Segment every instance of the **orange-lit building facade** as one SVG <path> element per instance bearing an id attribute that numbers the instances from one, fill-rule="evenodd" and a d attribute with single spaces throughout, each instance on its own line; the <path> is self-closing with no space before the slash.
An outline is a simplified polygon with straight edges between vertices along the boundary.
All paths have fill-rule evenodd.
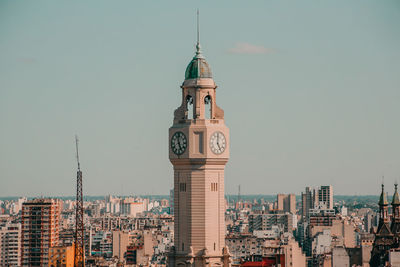
<path id="1" fill-rule="evenodd" d="M 35 199 L 24 203 L 23 202 L 22 211 L 22 235 L 21 250 L 22 258 L 21 262 L 22 266 L 48 266 L 49 262 L 49 248 L 59 245 L 59 226 L 60 212 L 61 210 L 59 201 L 54 199 Z"/>
<path id="2" fill-rule="evenodd" d="M 56 267 L 60 266 L 65 267 L 74 267 L 74 245 L 70 246 L 61 246 L 51 247 L 49 250 L 49 267 Z"/>

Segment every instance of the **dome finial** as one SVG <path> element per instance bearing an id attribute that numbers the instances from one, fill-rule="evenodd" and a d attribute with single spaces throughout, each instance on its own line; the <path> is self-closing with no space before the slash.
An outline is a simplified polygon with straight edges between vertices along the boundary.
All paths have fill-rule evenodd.
<path id="1" fill-rule="evenodd" d="M 195 55 L 187 67 L 185 73 L 185 80 L 203 78 L 211 78 L 212 80 L 212 75 L 210 67 L 206 61 L 203 55 L 202 55 L 200 43 L 200 30 L 199 13 L 199 9 L 197 9 L 197 37 L 196 50 Z"/>

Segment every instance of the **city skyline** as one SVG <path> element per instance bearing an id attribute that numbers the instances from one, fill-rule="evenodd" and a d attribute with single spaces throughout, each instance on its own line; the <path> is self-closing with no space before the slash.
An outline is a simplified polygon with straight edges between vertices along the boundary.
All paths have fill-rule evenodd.
<path id="1" fill-rule="evenodd" d="M 201 41 L 204 54 L 211 66 L 216 83 L 219 104 L 225 108 L 227 125 L 231 130 L 231 159 L 226 168 L 226 194 L 235 194 L 240 183 L 243 194 L 301 193 L 306 185 L 333 185 L 335 194 L 378 194 L 382 174 L 388 187 L 400 178 L 400 149 L 398 116 L 400 112 L 399 101 L 400 63 L 399 4 L 389 1 L 383 5 L 368 0 L 359 5 L 342 1 L 324 4 L 308 1 L 290 4 L 271 2 L 233 3 L 225 13 L 227 2 L 201 4 Z M 74 135 L 79 134 L 84 195 L 167 194 L 172 187 L 173 171 L 168 161 L 168 128 L 172 121 L 171 114 L 180 101 L 179 94 L 185 67 L 193 55 L 196 40 L 195 13 L 197 6 L 185 3 L 124 3 L 118 6 L 105 2 L 69 3 L 17 3 L 4 1 L 0 5 L 0 32 L 5 38 L 0 41 L 0 121 L 2 128 L 0 135 L 0 196 L 74 195 L 76 166 L 74 154 Z"/>

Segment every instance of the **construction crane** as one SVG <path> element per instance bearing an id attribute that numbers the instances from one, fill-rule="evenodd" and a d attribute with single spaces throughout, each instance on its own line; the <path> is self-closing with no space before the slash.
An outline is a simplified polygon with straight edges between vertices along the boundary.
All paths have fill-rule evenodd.
<path id="1" fill-rule="evenodd" d="M 76 154 L 78 170 L 77 171 L 76 203 L 75 212 L 76 210 L 75 225 L 75 231 L 74 238 L 75 244 L 74 263 L 74 267 L 85 267 L 84 238 L 84 229 L 83 218 L 84 214 L 83 203 L 82 180 L 82 172 L 80 168 L 79 154 L 78 145 L 78 136 L 75 136 L 76 146 Z"/>

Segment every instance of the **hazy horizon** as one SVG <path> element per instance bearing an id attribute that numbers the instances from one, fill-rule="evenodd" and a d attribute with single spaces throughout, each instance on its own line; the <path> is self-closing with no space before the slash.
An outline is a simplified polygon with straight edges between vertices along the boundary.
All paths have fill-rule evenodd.
<path id="1" fill-rule="evenodd" d="M 385 190 L 392 194 L 394 181 L 400 179 L 400 15 L 400 3 L 396 1 L 302 1 L 295 2 L 273 1 L 203 1 L 199 3 L 182 1 L 154 2 L 118 1 L 92 1 L 83 2 L 19 1 L 0 1 L 0 154 L 0 196 L 23 195 L 35 196 L 46 195 L 74 196 L 76 183 L 75 134 L 79 135 L 84 195 L 155 194 L 169 191 L 173 184 L 173 170 L 168 158 L 168 129 L 172 124 L 174 109 L 180 105 L 182 84 L 186 67 L 193 56 L 196 36 L 196 8 L 200 9 L 201 42 L 203 53 L 211 67 L 217 86 L 217 103 L 225 112 L 225 121 L 231 132 L 230 157 L 225 173 L 226 194 L 235 194 L 240 183 L 242 194 L 301 193 L 306 186 L 333 185 L 334 195 L 379 195 L 381 176 L 385 176 Z"/>
<path id="2" fill-rule="evenodd" d="M 0 195 L 0 200 L 17 199 L 22 197 L 26 197 L 28 199 L 45 198 L 49 198 L 72 199 L 76 199 L 76 195 L 62 196 L 58 196 L 9 196 L 1 197 Z M 154 198 L 163 197 L 167 198 L 171 195 L 167 194 L 161 194 L 151 195 L 141 194 L 139 195 L 111 195 L 118 198 L 123 197 L 143 197 Z M 277 194 L 247 194 L 245 195 L 241 195 L 241 199 L 246 199 L 254 197 L 261 198 L 265 197 L 266 198 L 276 200 Z M 381 196 L 379 195 L 334 195 L 334 199 L 346 197 L 371 197 L 378 198 Z M 84 199 L 91 198 L 103 198 L 109 195 L 83 195 Z M 237 194 L 225 194 L 225 198 L 226 197 L 234 199 L 237 199 Z M 296 194 L 296 200 L 300 200 L 302 194 Z"/>

